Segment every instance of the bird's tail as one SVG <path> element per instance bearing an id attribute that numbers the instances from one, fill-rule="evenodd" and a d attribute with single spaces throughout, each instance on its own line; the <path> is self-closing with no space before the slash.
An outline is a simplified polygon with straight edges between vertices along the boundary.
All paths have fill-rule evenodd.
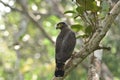
<path id="1" fill-rule="evenodd" d="M 56 63 L 56 68 L 55 73 L 55 77 L 63 77 L 64 75 L 64 64 L 62 63 Z"/>

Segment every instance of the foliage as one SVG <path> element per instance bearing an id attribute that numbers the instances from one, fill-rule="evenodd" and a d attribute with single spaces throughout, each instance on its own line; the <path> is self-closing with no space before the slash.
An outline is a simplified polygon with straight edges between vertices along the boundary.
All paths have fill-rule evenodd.
<path id="1" fill-rule="evenodd" d="M 25 80 L 49 80 L 53 77 L 54 73 L 55 66 L 54 59 L 54 44 L 51 43 L 49 39 L 46 38 L 38 28 L 27 16 L 27 15 L 18 11 L 14 11 L 8 7 L 4 6 L 0 1 L 1 10 L 0 8 L 0 63 L 0 80 L 23 80 L 22 77 Z M 56 22 L 57 23 L 62 20 L 67 19 L 72 20 L 74 24 L 71 25 L 71 28 L 75 31 L 77 35 L 77 39 L 81 39 L 85 41 L 89 40 L 94 32 L 95 32 L 97 25 L 105 16 L 108 12 L 110 7 L 106 0 L 102 2 L 101 0 L 76 0 L 76 2 L 69 1 L 63 0 L 56 5 L 57 3 L 53 3 L 52 0 L 28 0 L 27 6 L 29 11 L 34 14 L 41 26 L 51 38 L 55 41 L 57 35 L 60 32 L 55 29 Z M 120 26 L 114 24 L 113 28 L 111 29 L 106 38 L 102 41 L 104 46 L 111 46 L 111 51 L 104 51 L 104 55 L 103 60 L 107 64 L 111 71 L 114 75 L 114 78 L 119 79 L 120 69 L 119 70 L 120 65 L 119 60 L 120 60 L 119 55 L 120 50 L 119 43 L 120 38 L 116 39 L 117 38 L 113 35 L 118 35 L 120 29 L 116 26 Z M 70 74 L 66 79 L 67 80 L 85 80 L 86 78 L 86 73 L 87 75 L 86 69 L 82 66 L 80 65 L 73 71 Z M 18 8 L 16 9 L 22 10 L 19 3 L 14 1 L 15 0 L 6 0 L 9 1 L 4 3 L 10 4 L 13 8 Z M 61 9 L 61 6 L 65 7 L 63 9 L 63 13 L 59 10 L 55 10 L 58 9 Z M 102 4 L 98 5 L 98 3 L 99 2 Z M 55 9 L 54 4 L 57 8 Z M 71 14 L 73 15 L 68 15 Z"/>

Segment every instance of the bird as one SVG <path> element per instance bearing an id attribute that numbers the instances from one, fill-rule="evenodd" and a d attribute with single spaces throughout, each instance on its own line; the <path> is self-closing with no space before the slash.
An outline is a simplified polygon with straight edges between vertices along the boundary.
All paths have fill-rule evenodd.
<path id="1" fill-rule="evenodd" d="M 58 36 L 57 36 L 55 48 L 55 60 L 56 66 L 54 75 L 56 76 L 54 77 L 63 77 L 64 75 L 64 71 L 65 73 L 64 68 L 65 62 L 71 57 L 76 44 L 76 38 L 75 34 L 68 26 L 65 22 L 59 22 L 56 27 L 56 29 L 60 29 L 60 32 Z"/>

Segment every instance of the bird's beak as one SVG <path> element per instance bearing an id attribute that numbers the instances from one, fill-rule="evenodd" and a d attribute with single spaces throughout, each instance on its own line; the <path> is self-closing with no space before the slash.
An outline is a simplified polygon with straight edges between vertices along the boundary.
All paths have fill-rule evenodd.
<path id="1" fill-rule="evenodd" d="M 58 29 L 58 26 L 56 26 L 56 29 Z"/>
<path id="2" fill-rule="evenodd" d="M 61 25 L 57 25 L 56 28 L 56 29 L 60 29 Z"/>

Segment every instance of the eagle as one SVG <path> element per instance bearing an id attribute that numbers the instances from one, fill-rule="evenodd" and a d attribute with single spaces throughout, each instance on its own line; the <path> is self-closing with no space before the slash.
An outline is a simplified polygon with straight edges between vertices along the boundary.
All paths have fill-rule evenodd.
<path id="1" fill-rule="evenodd" d="M 55 51 L 55 60 L 56 66 L 55 73 L 54 73 L 56 77 L 63 77 L 64 75 L 64 67 L 65 63 L 71 56 L 74 49 L 76 43 L 76 39 L 75 34 L 68 26 L 65 22 L 59 22 L 56 27 L 56 29 L 60 29 L 60 32 L 56 40 Z"/>

